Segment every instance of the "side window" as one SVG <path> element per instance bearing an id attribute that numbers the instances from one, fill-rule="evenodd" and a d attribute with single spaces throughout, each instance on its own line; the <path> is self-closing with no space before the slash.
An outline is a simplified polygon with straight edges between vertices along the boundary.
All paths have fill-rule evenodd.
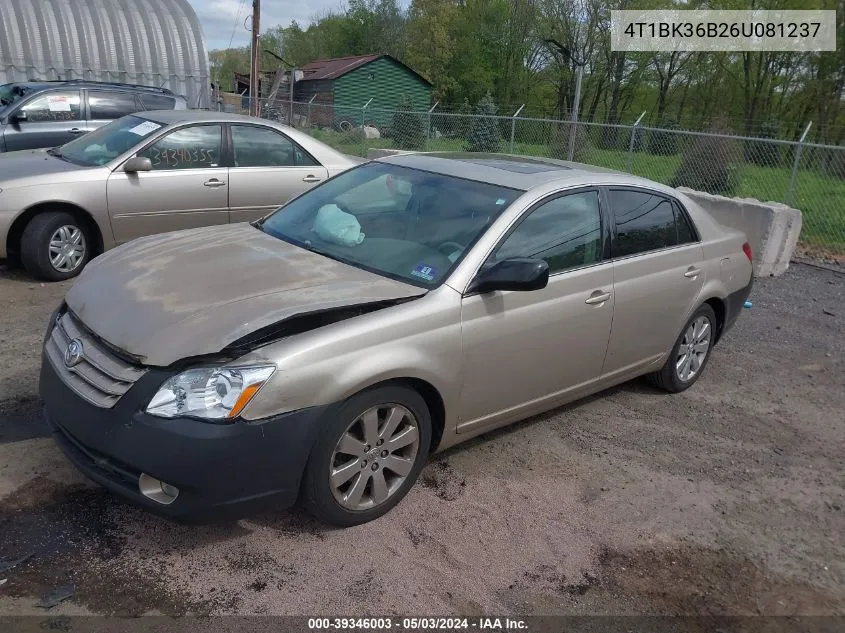
<path id="1" fill-rule="evenodd" d="M 151 94 L 140 93 L 139 96 L 142 104 L 146 110 L 170 110 L 174 109 L 175 103 L 175 99 L 163 96 Z"/>
<path id="2" fill-rule="evenodd" d="M 546 260 L 552 273 L 596 263 L 601 260 L 601 221 L 598 191 L 588 191 L 558 197 L 539 206 L 520 222 L 516 228 L 494 252 L 492 257 L 494 261 L 517 257 L 534 257 Z"/>
<path id="3" fill-rule="evenodd" d="M 54 91 L 35 97 L 21 108 L 27 115 L 27 122 L 77 121 L 81 119 L 80 96 L 79 91 Z"/>
<path id="4" fill-rule="evenodd" d="M 166 170 L 207 168 L 220 166 L 222 126 L 218 125 L 202 125 L 183 128 L 171 132 L 137 155 L 150 158 L 154 170 Z"/>
<path id="5" fill-rule="evenodd" d="M 683 244 L 692 243 L 697 241 L 695 232 L 692 227 L 686 213 L 681 208 L 677 203 L 673 204 L 675 212 L 676 222 L 678 233 L 678 244 Z"/>
<path id="6" fill-rule="evenodd" d="M 127 92 L 110 91 L 91 90 L 87 93 L 91 120 L 112 120 L 135 112 L 139 109 L 136 104 L 134 94 Z"/>
<path id="7" fill-rule="evenodd" d="M 616 237 L 612 252 L 613 257 L 621 257 L 674 246 L 678 243 L 678 238 L 673 207 L 668 199 L 642 191 L 624 190 L 609 190 L 611 207 L 616 221 Z"/>
<path id="8" fill-rule="evenodd" d="M 309 166 L 317 164 L 310 157 L 288 138 L 273 130 L 265 127 L 232 125 L 231 129 L 232 133 L 232 141 L 235 167 L 280 167 Z"/>

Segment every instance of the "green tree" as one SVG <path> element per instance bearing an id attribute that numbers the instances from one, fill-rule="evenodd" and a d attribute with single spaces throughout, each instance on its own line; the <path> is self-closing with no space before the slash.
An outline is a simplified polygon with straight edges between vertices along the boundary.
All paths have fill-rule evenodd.
<path id="1" fill-rule="evenodd" d="M 494 118 L 497 112 L 497 107 L 489 91 L 477 104 L 467 137 L 465 147 L 466 151 L 475 152 L 500 152 L 501 140 L 501 133 L 498 119 Z"/>
<path id="2" fill-rule="evenodd" d="M 725 121 L 717 120 L 711 127 L 709 131 L 720 136 L 697 136 L 683 156 L 681 163 L 669 184 L 673 187 L 685 187 L 713 194 L 732 195 L 737 189 L 739 182 L 737 166 L 740 156 L 735 141 L 726 136 L 727 127 Z"/>
<path id="3" fill-rule="evenodd" d="M 392 128 L 393 142 L 396 149 L 413 150 L 422 150 L 425 143 L 425 135 L 423 123 L 419 115 L 413 111 L 414 107 L 412 101 L 404 94 L 400 99 L 393 117 Z"/>

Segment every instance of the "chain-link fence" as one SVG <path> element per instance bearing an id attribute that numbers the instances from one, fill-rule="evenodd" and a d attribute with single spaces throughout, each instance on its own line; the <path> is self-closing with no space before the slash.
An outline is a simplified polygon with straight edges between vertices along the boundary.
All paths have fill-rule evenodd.
<path id="1" fill-rule="evenodd" d="M 818 145 L 810 143 L 631 125 L 614 125 L 557 120 L 430 111 L 414 112 L 296 102 L 263 100 L 260 105 L 260 116 L 293 125 L 345 153 L 366 157 L 369 147 L 426 151 L 498 152 L 567 159 L 631 173 L 665 184 L 734 197 L 782 202 L 803 211 L 799 255 L 845 262 L 845 146 Z M 249 113 L 249 103 L 245 98 L 240 107 L 227 105 L 225 110 Z"/>

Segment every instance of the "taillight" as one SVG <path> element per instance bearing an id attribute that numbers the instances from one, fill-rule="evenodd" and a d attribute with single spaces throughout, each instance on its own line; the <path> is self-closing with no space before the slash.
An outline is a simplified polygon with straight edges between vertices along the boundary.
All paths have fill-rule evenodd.
<path id="1" fill-rule="evenodd" d="M 742 245 L 742 249 L 749 261 L 753 263 L 752 256 L 752 251 L 750 246 L 748 242 L 747 242 Z"/>

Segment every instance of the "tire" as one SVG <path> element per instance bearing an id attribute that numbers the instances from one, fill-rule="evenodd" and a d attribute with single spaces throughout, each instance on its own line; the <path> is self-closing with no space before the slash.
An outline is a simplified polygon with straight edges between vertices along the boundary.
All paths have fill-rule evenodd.
<path id="1" fill-rule="evenodd" d="M 717 323 L 715 312 L 708 304 L 704 304 L 698 308 L 685 325 L 674 345 L 663 367 L 658 371 L 647 376 L 648 380 L 656 386 L 671 393 L 679 393 L 691 387 L 699 378 L 703 372 L 710 357 L 714 345 Z M 678 366 L 678 362 L 681 357 L 683 347 L 687 345 L 686 339 L 694 333 L 696 340 L 707 340 L 707 345 L 705 351 L 698 347 L 698 352 L 693 352 L 691 356 L 688 348 L 686 357 L 690 357 L 689 368 L 695 372 L 684 379 L 683 370 L 687 365 Z M 706 332 L 699 329 L 699 324 L 708 323 Z M 695 323 L 697 328 L 692 328 Z"/>
<path id="2" fill-rule="evenodd" d="M 349 527 L 365 523 L 384 515 L 401 500 L 415 483 L 429 455 L 432 429 L 430 413 L 423 398 L 415 390 L 399 385 L 387 385 L 356 394 L 347 400 L 324 421 L 325 426 L 315 442 L 304 474 L 300 500 L 305 509 L 320 521 L 342 527 Z M 416 430 L 416 444 L 399 445 L 413 436 L 414 426 Z M 363 417 L 369 418 L 371 433 L 366 433 Z M 346 453 L 341 450 L 340 439 L 344 439 L 343 449 L 354 451 Z M 377 425 L 373 426 L 373 410 L 376 414 Z M 387 450 L 391 444 L 397 446 L 391 453 Z M 393 418 L 389 415 L 392 410 L 396 412 Z M 330 481 L 335 472 L 335 482 Z M 385 444 L 376 444 L 379 439 Z"/>
<path id="3" fill-rule="evenodd" d="M 83 223 L 71 214 L 66 212 L 46 212 L 34 216 L 29 222 L 22 233 L 20 249 L 20 255 L 23 266 L 32 276 L 51 281 L 60 281 L 77 276 L 90 259 L 93 244 L 90 233 Z M 56 266 L 51 259 L 51 242 L 54 238 L 62 240 L 68 248 L 76 243 L 76 247 Z"/>

